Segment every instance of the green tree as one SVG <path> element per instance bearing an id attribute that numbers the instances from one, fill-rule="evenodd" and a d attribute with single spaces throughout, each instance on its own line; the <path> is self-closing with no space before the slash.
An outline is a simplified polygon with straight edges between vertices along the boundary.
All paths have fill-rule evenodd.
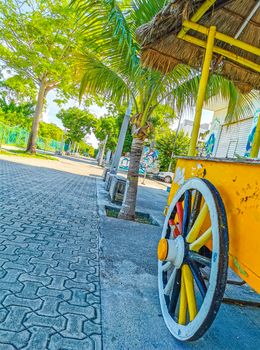
<path id="1" fill-rule="evenodd" d="M 63 132 L 61 128 L 60 128 L 56 125 L 52 123 L 50 123 L 40 122 L 39 129 L 39 136 L 40 136 L 47 139 L 52 139 L 57 141 L 61 141 L 62 140 Z"/>
<path id="2" fill-rule="evenodd" d="M 120 218 L 131 219 L 135 218 L 135 207 L 137 192 L 139 166 L 143 147 L 145 139 L 149 137 L 152 127 L 152 116 L 157 106 L 163 104 L 174 104 L 176 108 L 180 109 L 185 105 L 193 105 L 197 95 L 199 82 L 199 73 L 184 65 L 179 65 L 169 74 L 164 76 L 157 72 L 142 68 L 140 60 L 140 47 L 135 37 L 136 29 L 141 25 L 151 20 L 154 16 L 165 4 L 165 0 L 153 0 L 149 1 L 141 0 L 126 1 L 106 0 L 73 0 L 81 19 L 82 32 L 85 36 L 85 44 L 78 56 L 78 67 L 82 74 L 81 87 L 80 91 L 81 95 L 85 93 L 99 94 L 119 105 L 126 103 L 131 98 L 133 102 L 135 113 L 131 120 L 133 138 L 128 175 L 129 186 L 119 216 Z M 220 93 L 226 98 L 230 98 L 233 102 L 239 93 L 234 88 L 230 94 L 230 86 L 234 87 L 233 84 L 222 78 L 213 75 L 209 80 L 207 91 L 207 99 Z"/>
<path id="3" fill-rule="evenodd" d="M 12 126 L 19 126 L 28 130 L 30 126 L 31 121 L 34 111 L 34 106 L 32 103 L 26 102 L 20 103 L 16 103 L 12 100 L 13 101 L 8 102 L 5 97 L 0 97 L 0 121 L 1 121 L 5 124 Z"/>
<path id="4" fill-rule="evenodd" d="M 86 135 L 90 133 L 92 128 L 95 128 L 97 121 L 95 116 L 86 110 L 82 110 L 76 107 L 73 107 L 66 110 L 63 109 L 56 115 L 62 122 L 65 128 L 68 130 L 66 135 L 68 139 L 74 142 L 78 142 L 82 140 Z"/>
<path id="5" fill-rule="evenodd" d="M 94 133 L 96 137 L 99 141 L 104 141 L 106 137 L 107 135 L 108 137 L 108 141 L 107 139 L 106 147 L 112 151 L 114 151 L 116 147 L 118 134 L 118 126 L 116 118 L 115 118 L 111 116 L 104 116 L 97 120 L 97 121 L 96 125 L 94 129 Z"/>
<path id="6" fill-rule="evenodd" d="M 101 118 L 97 120 L 97 123 L 94 129 L 94 133 L 96 137 L 99 141 L 104 141 L 106 137 L 106 135 L 108 135 L 108 139 L 107 141 L 106 148 L 111 150 L 113 152 L 115 151 L 121 126 L 123 122 L 124 114 L 121 113 L 117 111 L 114 111 L 115 115 L 101 117 Z M 123 149 L 123 152 L 129 152 L 131 148 L 132 138 L 131 133 L 131 129 L 129 126 L 126 136 Z M 120 113 L 117 116 L 116 113 Z"/>
<path id="7" fill-rule="evenodd" d="M 172 155 L 178 156 L 179 155 L 187 155 L 189 147 L 190 139 L 189 137 L 185 135 L 183 131 L 179 132 L 176 139 L 176 132 L 169 129 L 166 131 L 165 129 L 164 133 L 161 133 L 156 136 L 156 148 L 159 152 L 159 156 L 160 168 L 161 171 L 168 171 L 169 164 L 171 163 L 171 171 L 174 171 L 176 164 L 176 159 L 172 159 Z"/>
<path id="8" fill-rule="evenodd" d="M 94 157 L 94 151 L 95 151 L 94 147 L 81 140 L 79 143 L 79 153 L 83 154 L 84 155 L 86 154 L 91 157 Z"/>
<path id="9" fill-rule="evenodd" d="M 8 103 L 12 101 L 18 104 L 25 103 L 30 103 L 34 105 L 35 103 L 35 98 L 37 90 L 36 89 L 35 85 L 32 81 L 32 80 L 22 76 L 16 75 L 14 75 L 4 80 L 0 81 L 0 92 L 1 96 L 5 98 Z"/>
<path id="10" fill-rule="evenodd" d="M 131 150 L 131 146 L 133 138 L 132 139 L 131 129 L 130 125 L 127 130 L 125 138 L 122 152 L 124 153 L 132 151 Z M 117 116 L 116 121 L 118 129 L 117 136 L 117 141 L 118 139 L 119 134 L 123 121 L 124 117 L 124 113 L 121 113 Z"/>
<path id="11" fill-rule="evenodd" d="M 26 79 L 37 91 L 37 101 L 33 120 L 31 132 L 27 147 L 27 151 L 34 153 L 36 152 L 36 141 L 40 122 L 45 100 L 48 92 L 54 89 L 58 89 L 62 91 L 66 94 L 72 93 L 72 78 L 73 72 L 72 53 L 80 39 L 75 27 L 75 19 L 74 12 L 68 6 L 70 0 L 37 0 L 27 1 L 3 0 L 0 4 L 0 56 L 5 69 L 10 69 L 16 73 L 22 79 Z"/>

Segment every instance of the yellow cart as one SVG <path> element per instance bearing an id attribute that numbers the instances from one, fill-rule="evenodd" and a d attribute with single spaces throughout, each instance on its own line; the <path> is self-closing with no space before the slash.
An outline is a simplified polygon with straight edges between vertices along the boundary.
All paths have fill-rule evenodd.
<path id="1" fill-rule="evenodd" d="M 163 316 L 167 326 L 173 335 L 181 341 L 195 340 L 202 336 L 213 322 L 222 301 L 227 280 L 228 265 L 259 294 L 260 290 L 260 161 L 256 159 L 259 153 L 260 135 L 260 116 L 258 122 L 251 152 L 251 160 L 217 159 L 195 158 L 196 147 L 206 87 L 211 66 L 218 69 L 219 73 L 233 79 L 240 86 L 260 89 L 259 66 L 260 48 L 253 45 L 250 30 L 259 34 L 252 39 L 259 44 L 260 33 L 260 1 L 245 1 L 241 0 L 227 1 L 220 0 L 196 1 L 170 1 L 163 11 L 157 15 L 149 26 L 168 25 L 168 37 L 164 27 L 160 32 L 163 38 L 156 39 L 154 44 L 151 39 L 152 29 L 148 44 L 144 44 L 142 58 L 145 65 L 166 72 L 173 69 L 175 65 L 182 62 L 197 66 L 204 55 L 204 59 L 191 141 L 188 157 L 181 157 L 177 162 L 176 170 L 165 213 L 166 216 L 161 239 L 158 245 L 158 279 L 160 302 Z M 240 21 L 239 28 L 235 28 L 230 17 L 235 14 Z M 191 19 L 178 22 L 184 13 L 189 13 Z M 217 31 L 218 24 L 225 29 L 225 33 Z M 195 51 L 191 53 L 190 44 Z M 238 40 L 240 34 L 244 40 Z M 171 26 L 171 18 L 175 26 Z M 172 51 L 168 48 L 173 45 Z M 147 26 L 144 31 L 148 32 Z"/>

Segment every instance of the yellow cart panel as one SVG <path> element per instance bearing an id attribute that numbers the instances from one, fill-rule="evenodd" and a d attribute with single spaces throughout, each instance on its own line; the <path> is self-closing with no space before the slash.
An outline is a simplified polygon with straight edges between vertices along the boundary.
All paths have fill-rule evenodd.
<path id="1" fill-rule="evenodd" d="M 229 237 L 229 264 L 232 269 L 255 290 L 260 294 L 260 161 L 243 161 L 231 159 L 212 159 L 208 160 L 204 158 L 184 157 L 178 159 L 174 178 L 168 200 L 168 205 L 170 204 L 175 193 L 180 186 L 187 180 L 192 177 L 198 177 L 207 179 L 214 185 L 219 192 L 225 205 L 228 223 Z"/>

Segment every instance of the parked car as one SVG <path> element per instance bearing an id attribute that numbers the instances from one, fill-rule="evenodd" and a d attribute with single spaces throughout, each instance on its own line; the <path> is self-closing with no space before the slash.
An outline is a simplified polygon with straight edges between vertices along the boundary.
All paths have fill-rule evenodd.
<path id="1" fill-rule="evenodd" d="M 171 183 L 173 181 L 174 173 L 170 172 L 160 172 L 157 174 L 157 178 L 165 182 L 166 183 Z"/>

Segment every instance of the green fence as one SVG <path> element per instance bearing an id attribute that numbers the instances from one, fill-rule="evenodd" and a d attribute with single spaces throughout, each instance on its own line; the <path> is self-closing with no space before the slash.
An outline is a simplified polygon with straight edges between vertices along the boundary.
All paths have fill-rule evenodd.
<path id="1" fill-rule="evenodd" d="M 15 127 L 8 126 L 2 123 L 0 123 L 0 145 L 11 145 L 24 148 L 26 147 L 29 136 L 29 132 L 26 130 L 17 126 Z M 56 152 L 54 151 L 60 151 L 61 146 L 61 142 L 48 138 L 38 137 L 37 140 L 37 149 Z"/>

